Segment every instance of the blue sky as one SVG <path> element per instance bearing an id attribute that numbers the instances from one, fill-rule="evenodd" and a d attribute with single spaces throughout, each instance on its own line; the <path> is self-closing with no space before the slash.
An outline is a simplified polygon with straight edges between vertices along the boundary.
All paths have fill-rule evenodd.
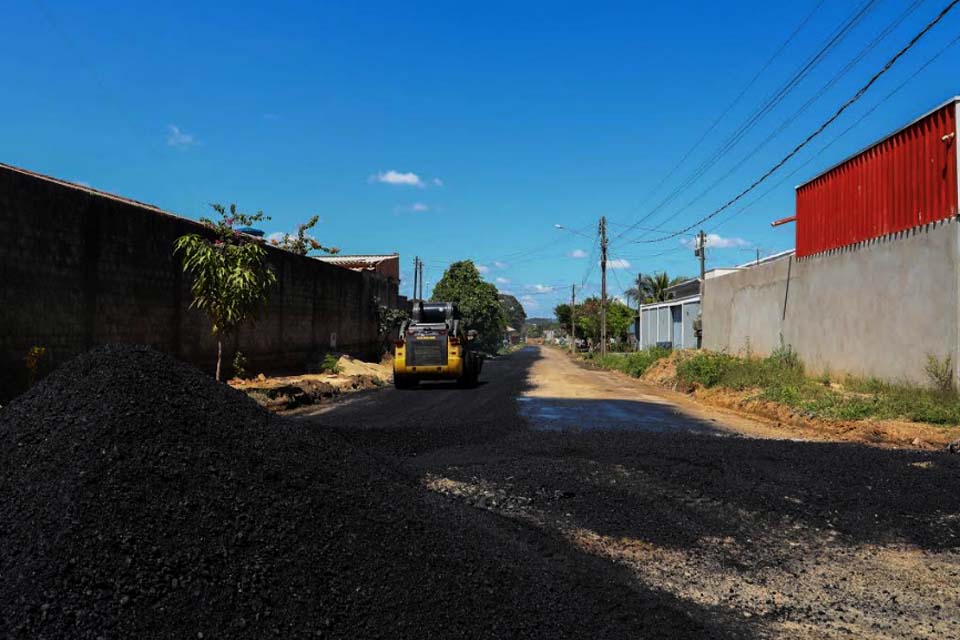
<path id="1" fill-rule="evenodd" d="M 638 273 L 696 274 L 697 262 L 681 238 L 642 244 L 660 233 L 625 228 L 650 214 L 643 227 L 671 231 L 685 227 L 738 193 L 824 120 L 945 5 L 947 0 L 888 0 L 768 2 L 572 3 L 232 3 L 135 3 L 40 0 L 6 5 L 0 29 L 0 72 L 6 83 L 0 106 L 0 161 L 146 201 L 191 218 L 204 215 L 207 202 L 229 202 L 273 216 L 265 231 L 289 231 L 316 212 L 321 218 L 316 237 L 349 253 L 401 252 L 407 291 L 414 254 L 426 260 L 428 287 L 450 261 L 470 257 L 483 267 L 487 278 L 522 299 L 529 315 L 547 315 L 576 282 L 587 296 L 599 290 L 599 273 L 590 254 L 598 216 L 610 219 L 613 295 Z M 793 214 L 793 186 L 959 92 L 960 45 L 948 49 L 897 93 L 887 96 L 960 33 L 960 9 L 955 10 L 820 138 L 742 202 L 750 208 L 733 207 L 705 226 L 717 234 L 707 267 L 735 264 L 793 246 L 793 226 L 770 229 L 770 220 Z M 862 19 L 777 106 L 702 176 L 681 190 L 676 187 L 861 6 L 869 6 Z M 811 18 L 699 146 L 695 144 L 808 14 Z M 882 33 L 884 37 L 831 86 L 838 73 Z M 810 106 L 784 127 L 783 123 L 818 93 Z M 657 211 L 650 211 L 675 189 L 678 195 Z M 556 229 L 556 223 L 590 237 Z M 692 147 L 690 157 L 669 173 Z"/>

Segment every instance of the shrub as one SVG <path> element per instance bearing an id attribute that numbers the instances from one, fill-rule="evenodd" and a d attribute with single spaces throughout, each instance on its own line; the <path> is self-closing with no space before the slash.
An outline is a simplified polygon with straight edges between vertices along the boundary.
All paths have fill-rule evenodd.
<path id="1" fill-rule="evenodd" d="M 46 351 L 46 347 L 34 346 L 28 352 L 24 359 L 28 377 L 28 385 L 32 387 L 39 378 L 41 371 L 41 367 Z"/>
<path id="2" fill-rule="evenodd" d="M 933 355 L 928 353 L 925 368 L 925 372 L 933 388 L 942 392 L 951 392 L 954 388 L 953 379 L 952 358 L 948 354 L 942 361 Z"/>
<path id="3" fill-rule="evenodd" d="M 233 367 L 234 377 L 241 379 L 246 379 L 248 376 L 248 372 L 246 368 L 249 364 L 247 358 L 238 350 L 235 355 L 232 363 Z"/>
<path id="4" fill-rule="evenodd" d="M 720 384 L 736 364 L 737 359 L 732 356 L 720 353 L 700 352 L 679 361 L 677 368 L 677 378 L 688 384 L 698 383 L 706 387 L 712 387 Z"/>
<path id="5" fill-rule="evenodd" d="M 320 370 L 325 373 L 336 374 L 341 373 L 341 368 L 338 363 L 338 358 L 332 354 L 325 354 L 321 362 Z"/>

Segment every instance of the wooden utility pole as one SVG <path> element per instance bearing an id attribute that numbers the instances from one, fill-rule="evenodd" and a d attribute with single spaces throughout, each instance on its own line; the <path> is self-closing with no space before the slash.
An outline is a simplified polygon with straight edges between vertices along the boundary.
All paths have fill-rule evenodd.
<path id="1" fill-rule="evenodd" d="M 695 255 L 699 257 L 700 267 L 701 293 L 705 277 L 706 238 L 706 234 L 701 230 L 698 235 L 696 247 Z"/>
<path id="2" fill-rule="evenodd" d="M 605 356 L 607 352 L 607 337 L 606 316 L 607 298 L 606 275 L 607 253 L 606 219 L 602 216 L 600 219 L 599 226 L 601 257 L 601 352 L 601 356 Z"/>
<path id="3" fill-rule="evenodd" d="M 415 300 L 417 299 L 418 291 L 417 287 L 419 274 L 419 257 L 415 257 L 414 273 L 414 277 L 413 288 L 411 297 Z"/>
<path id="4" fill-rule="evenodd" d="M 419 265 L 420 270 L 419 279 L 419 299 L 423 301 L 424 272 L 423 271 L 424 264 L 422 260 L 420 260 Z"/>
<path id="5" fill-rule="evenodd" d="M 700 314 L 698 320 L 702 323 L 703 298 L 703 294 L 705 286 L 705 269 L 706 247 L 706 235 L 702 229 L 698 235 L 695 254 L 699 258 L 700 264 L 700 294 L 701 298 L 700 307 Z M 700 325 L 697 335 L 697 349 L 701 348 L 702 344 L 702 324 Z"/>
<path id="6" fill-rule="evenodd" d="M 638 273 L 636 282 L 637 302 L 638 304 L 635 331 L 637 339 L 636 349 L 640 351 L 643 347 L 642 342 L 642 328 L 643 320 L 642 316 L 643 296 L 642 273 Z"/>
<path id="7" fill-rule="evenodd" d="M 576 353 L 576 344 L 575 321 L 575 306 L 576 302 L 575 291 L 575 283 L 571 287 L 570 325 L 571 345 L 571 353 Z"/>

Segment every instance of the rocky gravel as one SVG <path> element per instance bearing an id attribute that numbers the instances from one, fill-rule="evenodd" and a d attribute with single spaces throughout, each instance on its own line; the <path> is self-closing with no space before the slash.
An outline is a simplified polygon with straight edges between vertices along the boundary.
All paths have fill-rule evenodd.
<path id="1" fill-rule="evenodd" d="M 733 629 L 673 595 L 636 585 L 628 568 L 577 548 L 530 522 L 477 508 L 424 487 L 418 473 L 382 447 L 359 448 L 340 435 L 354 427 L 345 413 L 334 429 L 272 416 L 244 395 L 167 356 L 146 348 L 109 346 L 77 358 L 0 411 L 0 638 L 659 638 L 727 637 Z M 497 396 L 498 409 L 483 418 L 493 427 L 486 433 L 423 413 L 405 449 L 416 450 L 438 433 L 452 444 L 468 444 L 508 435 L 521 427 L 505 396 Z M 395 398 L 391 390 L 375 397 Z"/>
<path id="2" fill-rule="evenodd" d="M 560 545 L 567 562 L 585 556 L 598 560 L 591 570 L 631 589 L 635 598 L 686 613 L 707 634 L 747 638 L 960 638 L 960 457 L 942 452 L 887 449 L 857 444 L 738 437 L 719 419 L 703 421 L 676 415 L 674 429 L 603 429 L 608 414 L 586 389 L 579 389 L 577 414 L 579 424 L 564 431 L 542 430 L 518 417 L 517 393 L 528 393 L 547 404 L 561 402 L 550 394 L 558 389 L 535 349 L 492 363 L 484 370 L 487 383 L 472 392 L 442 388 L 378 394 L 376 399 L 346 405 L 309 419 L 319 431 L 337 431 L 357 446 L 381 456 L 431 492 L 481 512 L 524 525 Z M 702 637 L 675 631 L 677 639 Z M 642 402 L 631 411 L 643 412 Z"/>

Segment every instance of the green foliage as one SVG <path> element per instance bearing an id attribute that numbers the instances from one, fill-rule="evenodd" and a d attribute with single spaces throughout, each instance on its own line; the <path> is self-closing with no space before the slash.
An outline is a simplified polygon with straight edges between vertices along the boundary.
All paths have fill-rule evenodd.
<path id="1" fill-rule="evenodd" d="M 271 244 L 285 250 L 304 256 L 308 255 L 312 251 L 321 251 L 330 254 L 336 254 L 340 252 L 340 248 L 323 246 L 314 238 L 308 233 L 319 221 L 319 215 L 314 215 L 305 223 L 298 225 L 297 233 L 295 237 L 285 233 L 282 239 L 276 240 L 271 240 Z"/>
<path id="2" fill-rule="evenodd" d="M 691 356 L 680 360 L 677 366 L 677 376 L 679 380 L 688 384 L 698 383 L 706 387 L 712 387 L 721 383 L 734 367 L 737 359 L 724 353 L 699 352 Z"/>
<path id="3" fill-rule="evenodd" d="M 246 379 L 248 375 L 247 367 L 249 363 L 247 359 L 239 349 L 235 355 L 232 364 L 233 367 L 234 377 L 241 379 Z"/>
<path id="4" fill-rule="evenodd" d="M 718 386 L 738 390 L 757 389 L 757 399 L 784 404 L 807 416 L 839 420 L 896 419 L 942 424 L 960 425 L 960 395 L 951 389 L 922 387 L 906 384 L 890 384 L 874 378 L 846 377 L 842 389 L 833 389 L 828 373 L 811 379 L 804 375 L 804 367 L 794 350 L 784 346 L 765 358 L 739 358 L 722 353 L 700 352 L 683 358 L 677 365 L 677 378 L 690 386 L 695 383 L 708 387 Z M 935 372 L 945 379 L 943 363 L 938 361 Z"/>
<path id="5" fill-rule="evenodd" d="M 329 353 L 324 355 L 320 365 L 320 369 L 322 373 L 338 374 L 341 372 L 341 368 L 339 364 L 339 359 L 334 355 Z"/>
<path id="6" fill-rule="evenodd" d="M 933 388 L 942 392 L 948 392 L 954 390 L 952 360 L 949 354 L 942 360 L 938 359 L 933 354 L 928 354 L 925 368 L 925 372 Z"/>
<path id="7" fill-rule="evenodd" d="M 508 294 L 499 294 L 499 300 L 505 316 L 508 325 L 522 332 L 526 321 L 526 313 L 522 305 L 515 296 Z"/>
<path id="8" fill-rule="evenodd" d="M 577 338 L 589 338 L 595 343 L 599 343 L 601 324 L 601 308 L 600 299 L 596 297 L 591 297 L 575 307 L 577 331 Z M 618 300 L 608 300 L 607 311 L 607 336 L 619 340 L 625 340 L 634 322 L 635 311 Z M 569 331 L 570 323 L 570 304 L 560 304 L 555 307 L 554 312 L 560 325 Z"/>
<path id="9" fill-rule="evenodd" d="M 181 254 L 184 271 L 192 276 L 191 290 L 193 295 L 191 306 L 204 311 L 211 321 L 211 331 L 218 341 L 217 376 L 219 381 L 223 336 L 231 334 L 252 317 L 257 308 L 264 303 L 270 289 L 277 279 L 265 261 L 266 251 L 260 243 L 235 230 L 235 226 L 246 226 L 266 219 L 261 211 L 251 216 L 238 212 L 235 205 L 231 204 L 228 212 L 221 204 L 210 205 L 221 217 L 216 221 L 206 218 L 200 219 L 213 233 L 213 239 L 193 233 L 180 237 L 175 243 L 175 253 Z"/>
<path id="10" fill-rule="evenodd" d="M 612 353 L 604 357 L 597 355 L 590 359 L 595 364 L 603 368 L 617 370 L 634 377 L 641 377 L 653 364 L 669 355 L 671 350 L 655 347 L 632 353 Z"/>
<path id="11" fill-rule="evenodd" d="M 46 352 L 46 348 L 39 346 L 33 346 L 27 353 L 24 360 L 28 378 L 28 385 L 32 387 L 40 377 L 41 368 Z"/>
<path id="12" fill-rule="evenodd" d="M 498 297 L 498 292 L 495 286 L 482 280 L 479 272 L 472 261 L 466 260 L 451 264 L 433 290 L 431 300 L 438 302 L 451 302 L 457 305 L 462 315 L 465 330 L 476 330 L 478 334 L 476 345 L 479 349 L 491 353 L 496 353 L 500 346 L 507 321 Z"/>

